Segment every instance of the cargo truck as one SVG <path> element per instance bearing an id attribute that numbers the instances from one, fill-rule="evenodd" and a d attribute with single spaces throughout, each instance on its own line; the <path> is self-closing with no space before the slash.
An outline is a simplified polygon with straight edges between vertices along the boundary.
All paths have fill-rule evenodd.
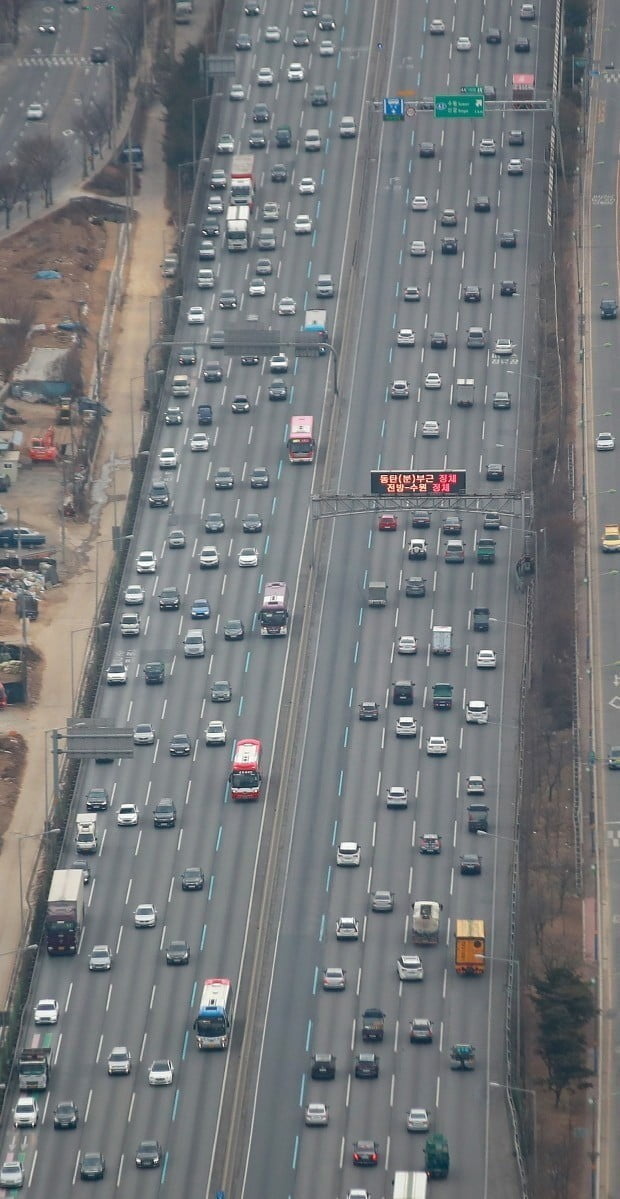
<path id="1" fill-rule="evenodd" d="M 193 4 L 192 0 L 176 0 L 174 11 L 175 24 L 190 24 L 193 12 Z"/>
<path id="2" fill-rule="evenodd" d="M 382 1041 L 384 1037 L 384 1022 L 385 1016 L 384 1012 L 377 1008 L 369 1008 L 364 1011 L 362 1015 L 362 1040 L 367 1042 L 376 1041 Z"/>
<path id="3" fill-rule="evenodd" d="M 388 586 L 385 581 L 369 581 L 367 588 L 367 598 L 368 606 L 376 606 L 385 607 L 387 603 L 387 596 Z"/>
<path id="4" fill-rule="evenodd" d="M 444 1135 L 436 1132 L 427 1138 L 424 1150 L 427 1179 L 442 1179 L 448 1177 L 450 1163 L 448 1143 Z"/>
<path id="5" fill-rule="evenodd" d="M 49 955 L 70 955 L 77 953 L 83 921 L 84 909 L 84 872 L 80 869 L 64 869 L 53 872 L 47 903 L 45 921 L 45 931 L 47 948 Z M 87 814 L 92 821 L 92 813 Z"/>
<path id="6" fill-rule="evenodd" d="M 452 631 L 452 626 L 433 626 L 432 631 L 432 653 L 435 655 L 448 655 L 451 653 Z"/>
<path id="7" fill-rule="evenodd" d="M 475 396 L 475 382 L 473 378 L 457 378 L 455 389 L 456 401 L 456 405 L 460 407 L 473 407 Z"/>
<path id="8" fill-rule="evenodd" d="M 477 976 L 485 973 L 485 926 L 483 920 L 473 919 L 457 919 L 455 923 L 455 967 L 457 974 L 469 976 Z"/>
<path id="9" fill-rule="evenodd" d="M 75 846 L 78 854 L 93 854 L 97 852 L 98 843 L 97 840 L 97 824 L 96 815 L 90 811 L 85 813 L 79 813 L 76 818 L 76 827 Z"/>
<path id="10" fill-rule="evenodd" d="M 247 251 L 248 247 L 249 222 L 250 212 L 249 205 L 233 205 L 228 207 L 226 214 L 226 244 L 228 251 L 237 252 Z"/>
<path id="11" fill-rule="evenodd" d="M 496 544 L 495 540 L 490 538 L 479 538 L 477 544 L 477 561 L 481 564 L 491 564 L 495 562 Z"/>
<path id="12" fill-rule="evenodd" d="M 474 607 L 472 614 L 473 631 L 478 632 L 486 632 L 489 630 L 490 610 L 488 607 Z"/>
<path id="13" fill-rule="evenodd" d="M 427 1193 L 427 1178 L 425 1173 L 421 1171 L 396 1171 L 394 1175 L 393 1190 L 393 1199 L 426 1199 Z"/>
<path id="14" fill-rule="evenodd" d="M 528 102 L 533 100 L 535 95 L 535 76 L 532 74 L 519 74 L 512 75 L 512 96 L 514 103 L 513 107 L 518 108 L 529 108 Z"/>
<path id="15" fill-rule="evenodd" d="M 414 944 L 433 945 L 438 944 L 439 938 L 440 914 L 443 906 L 436 901 L 417 901 L 412 904 L 412 939 Z"/>
<path id="16" fill-rule="evenodd" d="M 451 710 L 452 706 L 453 692 L 453 685 L 444 683 L 433 685 L 432 692 L 432 705 L 434 710 Z"/>
<path id="17" fill-rule="evenodd" d="M 326 353 L 326 346 L 329 341 L 329 337 L 327 325 L 327 313 L 323 310 L 309 310 L 305 313 L 303 329 L 303 333 L 314 333 L 318 335 L 319 348 L 319 352 L 323 354 Z"/>
<path id="18" fill-rule="evenodd" d="M 28 1048 L 21 1051 L 18 1057 L 18 1083 L 20 1091 L 45 1091 L 49 1083 L 51 1048 L 38 1045 L 41 1036 L 37 1034 L 33 1039 L 33 1044 Z"/>
<path id="19" fill-rule="evenodd" d="M 254 156 L 250 154 L 233 155 L 230 174 L 230 197 L 232 205 L 247 205 L 251 210 L 255 200 L 255 177 Z"/>
<path id="20" fill-rule="evenodd" d="M 473 803 L 467 806 L 468 822 L 468 832 L 475 834 L 488 832 L 488 816 L 489 810 L 488 805 L 480 803 Z"/>

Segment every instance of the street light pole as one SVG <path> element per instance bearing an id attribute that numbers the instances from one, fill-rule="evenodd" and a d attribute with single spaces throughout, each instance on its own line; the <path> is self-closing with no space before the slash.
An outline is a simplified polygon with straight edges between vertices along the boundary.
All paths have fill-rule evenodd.
<path id="1" fill-rule="evenodd" d="M 53 835 L 58 835 L 61 831 L 60 827 L 48 830 L 43 830 L 35 833 L 25 834 L 8 829 L 9 834 L 18 837 L 18 863 L 19 883 L 20 905 L 20 922 L 21 936 L 23 939 L 24 931 L 24 902 L 23 885 L 22 862 L 22 844 L 23 840 L 30 839 L 42 838 Z"/>
<path id="2" fill-rule="evenodd" d="M 110 622 L 104 622 L 97 624 L 92 624 L 76 629 L 71 630 L 70 637 L 70 670 L 71 692 L 71 715 L 75 717 L 75 702 L 76 698 L 74 684 L 74 655 L 73 640 L 75 635 L 88 631 L 98 632 L 100 630 L 110 628 Z"/>
<path id="3" fill-rule="evenodd" d="M 537 1099 L 536 1092 L 532 1089 L 520 1087 L 510 1084 L 493 1081 L 488 1081 L 488 1087 L 503 1089 L 508 1093 L 516 1092 L 528 1095 L 532 1097 L 533 1118 L 533 1175 L 536 1182 L 538 1177 L 537 1168 Z"/>

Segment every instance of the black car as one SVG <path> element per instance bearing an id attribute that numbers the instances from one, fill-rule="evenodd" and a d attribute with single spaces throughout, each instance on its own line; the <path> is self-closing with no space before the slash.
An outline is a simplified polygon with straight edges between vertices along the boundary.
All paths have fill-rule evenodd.
<path id="1" fill-rule="evenodd" d="M 153 810 L 153 823 L 155 828 L 168 828 L 176 826 L 176 807 L 173 800 L 165 798 L 158 801 Z"/>
<path id="2" fill-rule="evenodd" d="M 211 689 L 211 700 L 218 703 L 225 702 L 230 702 L 232 699 L 232 689 L 230 684 L 226 679 L 212 682 Z"/>
<path id="3" fill-rule="evenodd" d="M 108 60 L 108 55 L 105 47 L 96 46 L 91 48 L 90 59 L 93 64 L 105 64 Z"/>
<path id="4" fill-rule="evenodd" d="M 270 383 L 268 390 L 268 397 L 270 401 L 287 401 L 289 393 L 288 387 L 285 383 L 273 381 L 275 382 Z"/>
<path id="5" fill-rule="evenodd" d="M 487 44 L 501 44 L 502 38 L 501 29 L 494 27 L 490 27 L 487 32 L 486 36 L 486 40 Z"/>
<path id="6" fill-rule="evenodd" d="M 87 1152 L 82 1155 L 80 1162 L 80 1178 L 83 1180 L 99 1180 L 103 1179 L 105 1172 L 105 1160 L 103 1156 L 100 1152 Z"/>
<path id="7" fill-rule="evenodd" d="M 502 464 L 494 463 L 488 463 L 486 470 L 486 479 L 489 481 L 503 481 L 505 476 L 504 468 Z"/>
<path id="8" fill-rule="evenodd" d="M 479 854 L 466 853 L 460 856 L 459 865 L 461 875 L 477 875 L 481 873 L 482 869 L 482 860 Z"/>
<path id="9" fill-rule="evenodd" d="M 149 507 L 154 508 L 165 508 L 169 507 L 170 501 L 170 494 L 168 486 L 164 481 L 154 481 L 150 486 L 148 498 Z"/>
<path id="10" fill-rule="evenodd" d="M 234 44 L 237 51 L 251 51 L 252 47 L 252 42 L 250 36 L 244 33 L 239 33 Z"/>
<path id="11" fill-rule="evenodd" d="M 258 103 L 254 105 L 252 112 L 252 119 L 255 124 L 268 123 L 271 117 L 271 113 L 269 107 L 264 103 Z"/>
<path id="12" fill-rule="evenodd" d="M 506 296 L 510 297 L 517 294 L 517 285 L 515 281 L 511 280 L 502 280 L 500 286 L 500 296 Z"/>
<path id="13" fill-rule="evenodd" d="M 498 391 L 493 394 L 492 407 L 497 410 L 507 410 L 511 408 L 511 394 L 506 391 Z"/>
<path id="14" fill-rule="evenodd" d="M 244 626 L 242 621 L 237 618 L 231 618 L 225 622 L 224 629 L 224 639 L 228 641 L 239 640 L 244 639 Z"/>
<path id="15" fill-rule="evenodd" d="M 463 297 L 465 302 L 472 303 L 477 303 L 481 301 L 481 288 L 477 285 L 465 285 L 463 292 Z"/>
<path id="16" fill-rule="evenodd" d="M 321 31 L 332 31 L 336 29 L 336 22 L 332 15 L 324 14 L 319 17 L 318 26 Z"/>
<path id="17" fill-rule="evenodd" d="M 458 240 L 453 237 L 445 237 L 441 239 L 441 251 L 442 255 L 456 255 L 458 252 Z"/>
<path id="18" fill-rule="evenodd" d="M 358 716 L 360 721 L 377 721 L 379 716 L 379 706 L 377 702 L 373 700 L 364 700 L 359 704 L 358 711 Z"/>
<path id="19" fill-rule="evenodd" d="M 168 965 L 185 965 L 189 963 L 190 959 L 190 948 L 187 942 L 183 940 L 174 940 L 168 943 L 165 951 L 166 957 L 166 961 Z"/>
<path id="20" fill-rule="evenodd" d="M 419 576 L 412 576 L 406 580 L 405 589 L 405 595 L 409 598 L 420 598 L 426 596 L 426 580 Z"/>
<path id="21" fill-rule="evenodd" d="M 516 130 L 510 130 L 508 134 L 508 146 L 523 146 L 525 143 L 525 136 L 524 131 L 515 129 Z"/>
<path id="22" fill-rule="evenodd" d="M 81 870 L 83 875 L 84 884 L 87 886 L 91 879 L 91 873 L 90 866 L 85 861 L 77 860 L 72 862 L 69 868 L 72 869 Z"/>
<path id="23" fill-rule="evenodd" d="M 432 142 L 425 142 L 420 142 L 419 153 L 419 158 L 435 158 L 435 144 Z"/>
<path id="24" fill-rule="evenodd" d="M 311 106 L 316 107 L 320 107 L 327 106 L 329 101 L 328 93 L 326 87 L 321 84 L 313 86 L 311 93 Z"/>
<path id="25" fill-rule="evenodd" d="M 276 146 L 280 148 L 290 148 L 292 144 L 292 131 L 289 125 L 281 125 L 276 128 L 275 137 Z"/>
<path id="26" fill-rule="evenodd" d="M 451 515 L 445 517 L 442 524 L 442 534 L 452 537 L 460 537 L 462 530 L 462 521 L 459 515 Z"/>
<path id="27" fill-rule="evenodd" d="M 412 528 L 426 528 L 430 527 L 431 521 L 431 513 L 427 510 L 419 509 L 421 510 L 414 510 L 412 514 L 411 522 Z"/>
<path id="28" fill-rule="evenodd" d="M 235 395 L 231 404 L 231 410 L 235 413 L 240 414 L 244 414 L 250 411 L 250 403 L 248 397 L 245 395 Z"/>
<path id="29" fill-rule="evenodd" d="M 256 130 L 251 133 L 248 138 L 248 145 L 249 149 L 265 149 L 267 144 L 265 134 L 261 131 Z"/>
<path id="30" fill-rule="evenodd" d="M 218 237 L 220 234 L 220 225 L 218 220 L 212 217 L 207 216 L 202 220 L 201 231 L 203 238 L 209 238 Z"/>
<path id="31" fill-rule="evenodd" d="M 195 365 L 197 360 L 196 352 L 194 346 L 182 346 L 178 356 L 178 361 L 179 365 Z"/>
<path id="32" fill-rule="evenodd" d="M 88 792 L 85 799 L 85 805 L 87 810 L 92 811 L 106 810 L 109 805 L 109 795 L 107 789 L 102 787 L 91 787 Z"/>
<path id="33" fill-rule="evenodd" d="M 310 40 L 308 34 L 303 30 L 295 32 L 292 38 L 292 44 L 296 47 L 304 47 L 309 45 Z"/>
<path id="34" fill-rule="evenodd" d="M 219 533 L 225 531 L 225 519 L 223 515 L 217 512 L 207 514 L 204 526 L 205 532 L 214 533 Z"/>
<path id="35" fill-rule="evenodd" d="M 247 0 L 244 9 L 245 15 L 252 16 L 260 16 L 260 5 L 257 0 Z"/>
<path id="36" fill-rule="evenodd" d="M 434 349 L 446 349 L 448 346 L 448 336 L 446 332 L 432 332 L 430 339 L 430 346 Z"/>
<path id="37" fill-rule="evenodd" d="M 500 243 L 500 247 L 505 248 L 516 248 L 517 244 L 517 232 L 513 230 L 501 232 L 499 236 Z"/>
<path id="38" fill-rule="evenodd" d="M 172 737 L 169 744 L 169 756 L 188 756 L 191 754 L 192 744 L 186 733 L 175 733 Z"/>
<path id="39" fill-rule="evenodd" d="M 197 411 L 198 425 L 201 426 L 210 426 L 213 420 L 212 413 L 212 405 L 203 403 L 198 405 Z"/>
<path id="40" fill-rule="evenodd" d="M 474 212 L 486 213 L 491 211 L 491 206 L 489 197 L 485 195 L 477 195 L 474 200 Z"/>
<path id="41" fill-rule="evenodd" d="M 600 311 L 601 319 L 617 319 L 618 306 L 616 301 L 612 299 L 603 299 L 600 303 Z"/>
<path id="42" fill-rule="evenodd" d="M 379 1058 L 377 1054 L 373 1053 L 361 1053 L 357 1055 L 355 1065 L 355 1078 L 378 1078 L 379 1074 Z"/>
<path id="43" fill-rule="evenodd" d="M 160 661 L 146 663 L 143 668 L 144 677 L 147 685 L 154 685 L 163 684 L 165 679 L 165 668 L 164 663 Z"/>
<path id="44" fill-rule="evenodd" d="M 360 1166 L 376 1166 L 378 1163 L 378 1146 L 377 1142 L 369 1140 L 359 1140 L 353 1143 L 353 1164 Z"/>
<path id="45" fill-rule="evenodd" d="M 180 609 L 180 594 L 178 589 L 174 586 L 162 588 L 158 598 L 160 611 L 166 611 L 170 610 L 175 611 Z"/>
<path id="46" fill-rule="evenodd" d="M 231 289 L 226 289 L 221 292 L 218 302 L 220 309 L 232 310 L 238 308 L 238 300 L 235 292 Z"/>
<path id="47" fill-rule="evenodd" d="M 253 366 L 258 365 L 259 361 L 259 356 L 255 354 L 249 354 L 245 353 L 240 358 L 240 364 L 243 366 Z"/>
<path id="48" fill-rule="evenodd" d="M 157 1140 L 142 1140 L 139 1144 L 136 1154 L 135 1160 L 137 1168 L 160 1168 L 163 1155 L 162 1147 Z"/>
<path id="49" fill-rule="evenodd" d="M 183 891 L 196 891 L 204 889 L 204 873 L 201 867 L 188 867 L 183 870 L 181 877 L 181 885 Z"/>
<path id="50" fill-rule="evenodd" d="M 210 383 L 223 381 L 223 370 L 221 364 L 215 361 L 207 361 L 203 370 L 203 377 L 204 381 Z"/>
<path id="51" fill-rule="evenodd" d="M 183 414 L 181 409 L 178 405 L 174 405 L 166 409 L 164 417 L 165 425 L 168 426 L 179 426 L 183 424 Z"/>
<path id="52" fill-rule="evenodd" d="M 302 17 L 309 18 L 313 18 L 317 16 L 318 10 L 316 3 L 314 3 L 314 0 L 310 0 L 312 2 L 304 3 L 301 13 Z"/>
<path id="53" fill-rule="evenodd" d="M 76 1104 L 71 1100 L 66 1100 L 58 1103 L 54 1109 L 53 1118 L 53 1123 L 54 1129 L 63 1130 L 77 1127 L 79 1113 Z"/>
<path id="54" fill-rule="evenodd" d="M 331 1081 L 335 1078 L 336 1066 L 336 1058 L 332 1053 L 327 1054 L 315 1053 L 312 1058 L 311 1077 L 314 1080 Z"/>
<path id="55" fill-rule="evenodd" d="M 530 39 L 524 36 L 520 36 L 515 41 L 514 48 L 515 52 L 520 53 L 530 53 Z"/>
<path id="56" fill-rule="evenodd" d="M 285 164 L 277 163 L 271 167 L 271 181 L 273 182 L 284 183 L 288 181 L 288 169 Z"/>
<path id="57" fill-rule="evenodd" d="M 244 533 L 257 533 L 262 531 L 263 525 L 262 519 L 258 514 L 250 513 L 245 516 L 242 523 L 242 528 Z"/>

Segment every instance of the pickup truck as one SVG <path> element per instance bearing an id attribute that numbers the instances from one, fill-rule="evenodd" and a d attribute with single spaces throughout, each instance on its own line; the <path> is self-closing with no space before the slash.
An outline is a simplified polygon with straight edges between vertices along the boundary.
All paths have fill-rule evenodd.
<path id="1" fill-rule="evenodd" d="M 384 1024 L 385 1016 L 384 1012 L 377 1008 L 369 1008 L 364 1011 L 362 1015 L 362 1040 L 367 1042 L 374 1041 L 382 1041 L 384 1037 Z"/>
<path id="2" fill-rule="evenodd" d="M 31 547 L 44 545 L 46 542 L 46 536 L 38 532 L 25 527 L 12 527 L 6 526 L 0 529 L 0 548 L 23 546 L 27 546 Z"/>

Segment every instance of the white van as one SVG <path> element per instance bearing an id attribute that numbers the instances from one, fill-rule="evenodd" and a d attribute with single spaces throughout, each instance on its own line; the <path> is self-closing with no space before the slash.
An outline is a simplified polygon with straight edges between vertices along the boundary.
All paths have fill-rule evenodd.
<path id="1" fill-rule="evenodd" d="M 354 117 L 350 116 L 343 116 L 341 119 L 339 129 L 339 136 L 343 139 L 349 139 L 357 137 L 357 129 Z"/>
<path id="2" fill-rule="evenodd" d="M 205 645 L 204 636 L 201 630 L 191 629 L 185 636 L 183 644 L 184 654 L 185 658 L 200 657 L 205 657 Z"/>
<path id="3" fill-rule="evenodd" d="M 190 381 L 188 375 L 184 374 L 178 374 L 173 376 L 172 385 L 172 395 L 176 398 L 187 398 L 190 394 Z"/>
<path id="4" fill-rule="evenodd" d="M 321 150 L 322 146 L 322 141 L 320 133 L 318 129 L 307 129 L 304 139 L 304 150 L 310 152 L 316 152 Z"/>

